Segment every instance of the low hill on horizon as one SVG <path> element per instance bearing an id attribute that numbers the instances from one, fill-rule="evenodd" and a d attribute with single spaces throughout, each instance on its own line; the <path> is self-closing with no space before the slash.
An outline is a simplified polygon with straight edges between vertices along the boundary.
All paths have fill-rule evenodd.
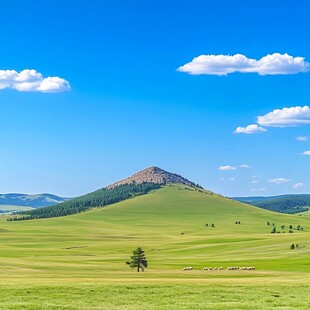
<path id="1" fill-rule="evenodd" d="M 287 195 L 282 195 L 265 197 L 261 196 L 245 197 L 232 197 L 231 199 L 256 206 L 264 209 L 269 210 L 276 212 L 291 214 L 296 213 L 304 212 L 310 209 L 310 194 L 289 194 Z"/>
<path id="2" fill-rule="evenodd" d="M 66 198 L 47 193 L 31 195 L 27 194 L 19 193 L 9 193 L 7 194 L 0 194 L 0 206 L 3 205 L 11 205 L 37 208 L 54 205 L 68 200 L 72 198 Z"/>

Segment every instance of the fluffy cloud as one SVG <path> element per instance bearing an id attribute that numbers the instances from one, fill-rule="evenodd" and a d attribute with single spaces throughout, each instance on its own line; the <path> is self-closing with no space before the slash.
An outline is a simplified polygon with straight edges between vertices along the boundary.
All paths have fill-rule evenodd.
<path id="1" fill-rule="evenodd" d="M 286 183 L 290 181 L 290 179 L 282 178 L 273 178 L 275 179 L 270 179 L 269 182 L 276 184 L 281 184 Z"/>
<path id="2" fill-rule="evenodd" d="M 294 107 L 284 108 L 280 109 L 276 109 L 264 115 L 257 117 L 257 124 L 248 125 L 247 127 L 237 127 L 234 133 L 237 134 L 241 133 L 250 134 L 266 132 L 268 130 L 260 126 L 271 127 L 293 127 L 300 126 L 306 124 L 310 124 L 310 106 L 296 106 Z M 309 137 L 305 136 L 300 136 L 295 139 L 301 141 L 308 141 Z"/>
<path id="3" fill-rule="evenodd" d="M 212 75 L 225 75 L 236 72 L 247 73 L 257 73 L 260 75 L 279 75 L 294 74 L 309 71 L 310 67 L 309 63 L 305 61 L 303 57 L 294 57 L 287 54 L 273 53 L 275 54 L 269 54 L 258 60 L 249 58 L 241 54 L 229 55 L 201 55 L 195 58 L 190 62 L 178 68 L 177 71 L 184 72 L 194 75 L 199 75 L 203 74 Z"/>
<path id="4" fill-rule="evenodd" d="M 252 180 L 251 182 L 252 184 L 256 184 L 260 182 L 257 180 Z"/>
<path id="5" fill-rule="evenodd" d="M 260 125 L 270 127 L 282 127 L 299 126 L 305 124 L 310 124 L 310 106 L 297 106 L 295 107 L 286 108 L 280 109 L 276 109 L 270 112 L 265 115 L 257 117 L 257 123 Z"/>
<path id="6" fill-rule="evenodd" d="M 247 164 L 243 164 L 238 166 L 233 166 L 227 165 L 218 167 L 218 170 L 224 171 L 228 171 L 237 170 L 238 168 L 247 169 L 253 168 L 249 165 Z"/>
<path id="7" fill-rule="evenodd" d="M 267 131 L 266 129 L 259 126 L 255 124 L 251 124 L 246 127 L 237 127 L 235 131 L 233 132 L 236 134 L 244 133 L 245 134 L 252 134 L 265 132 Z"/>
<path id="8" fill-rule="evenodd" d="M 304 184 L 300 182 L 296 183 L 292 186 L 292 187 L 296 189 L 300 188 L 304 186 Z"/>
<path id="9" fill-rule="evenodd" d="M 35 70 L 26 69 L 19 72 L 12 70 L 0 70 L 0 89 L 10 88 L 22 92 L 59 92 L 71 89 L 68 81 L 59 77 L 50 77 L 44 78 L 41 73 L 40 73 Z"/>
<path id="10" fill-rule="evenodd" d="M 310 150 L 306 151 L 305 151 L 301 154 L 306 155 L 310 155 Z"/>
<path id="11" fill-rule="evenodd" d="M 218 170 L 226 171 L 237 170 L 237 167 L 232 167 L 234 166 L 225 165 L 227 166 L 222 166 L 218 167 Z"/>
<path id="12" fill-rule="evenodd" d="M 247 169 L 253 168 L 249 165 L 247 164 L 243 164 L 238 167 L 242 168 Z"/>

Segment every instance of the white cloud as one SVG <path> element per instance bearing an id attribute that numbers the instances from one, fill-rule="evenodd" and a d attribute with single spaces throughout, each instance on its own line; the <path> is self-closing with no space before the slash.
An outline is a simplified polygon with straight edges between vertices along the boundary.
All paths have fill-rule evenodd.
<path id="1" fill-rule="evenodd" d="M 251 191 L 257 192 L 264 191 L 267 189 L 265 188 L 252 188 Z"/>
<path id="2" fill-rule="evenodd" d="M 218 167 L 218 170 L 225 171 L 231 171 L 236 170 L 240 168 L 244 169 L 248 169 L 253 168 L 249 165 L 247 164 L 243 164 L 238 166 L 233 166 L 227 165 Z"/>
<path id="3" fill-rule="evenodd" d="M 260 182 L 257 180 L 252 180 L 251 182 L 252 184 L 256 184 Z"/>
<path id="4" fill-rule="evenodd" d="M 305 151 L 301 154 L 306 155 L 310 155 L 310 150 L 306 151 Z"/>
<path id="5" fill-rule="evenodd" d="M 245 127 L 237 127 L 233 134 L 239 134 L 241 133 L 250 134 L 266 132 L 267 129 L 263 127 L 293 127 L 300 126 L 306 124 L 310 124 L 310 106 L 296 106 L 294 107 L 284 108 L 280 109 L 276 109 L 264 115 L 257 117 L 257 124 L 252 124 Z M 308 141 L 310 137 L 308 136 L 298 136 L 295 140 L 302 141 Z"/>
<path id="6" fill-rule="evenodd" d="M 249 165 L 247 164 L 243 164 L 238 167 L 242 168 L 247 169 L 253 168 Z"/>
<path id="7" fill-rule="evenodd" d="M 225 75 L 236 72 L 247 73 L 257 73 L 260 75 L 273 75 L 294 74 L 309 71 L 310 67 L 309 63 L 304 60 L 304 57 L 294 57 L 287 54 L 273 53 L 275 54 L 269 54 L 258 60 L 249 58 L 241 54 L 229 55 L 201 55 L 195 58 L 190 62 L 178 68 L 177 71 L 184 72 L 194 75 L 206 74 L 209 75 Z"/>
<path id="8" fill-rule="evenodd" d="M 224 181 L 226 179 L 222 177 L 219 178 L 220 181 Z"/>
<path id="9" fill-rule="evenodd" d="M 235 177 L 230 177 L 229 179 L 230 181 L 234 181 L 235 179 Z"/>
<path id="10" fill-rule="evenodd" d="M 297 182 L 299 183 L 295 183 L 292 187 L 296 189 L 303 187 L 305 185 L 301 182 Z"/>
<path id="11" fill-rule="evenodd" d="M 68 81 L 59 77 L 51 77 L 43 78 L 42 74 L 32 69 L 26 69 L 19 72 L 12 70 L 0 70 L 0 89 L 10 88 L 22 92 L 59 92 L 71 89 Z"/>
<path id="12" fill-rule="evenodd" d="M 218 167 L 218 170 L 226 171 L 237 170 L 237 167 L 232 167 L 234 166 L 225 165 L 227 166 L 222 166 Z"/>
<path id="13" fill-rule="evenodd" d="M 267 131 L 266 129 L 259 126 L 255 124 L 251 124 L 246 127 L 237 127 L 235 131 L 233 132 L 236 134 L 244 133 L 245 134 L 252 134 L 265 132 Z"/>
<path id="14" fill-rule="evenodd" d="M 286 183 L 290 181 L 290 179 L 282 178 L 273 178 L 275 179 L 270 179 L 269 182 L 276 184 L 281 184 Z"/>
<path id="15" fill-rule="evenodd" d="M 297 106 L 295 107 L 286 108 L 280 109 L 276 109 L 270 112 L 265 115 L 257 117 L 257 123 L 260 125 L 269 127 L 282 127 L 299 126 L 305 124 L 310 124 L 310 106 Z"/>

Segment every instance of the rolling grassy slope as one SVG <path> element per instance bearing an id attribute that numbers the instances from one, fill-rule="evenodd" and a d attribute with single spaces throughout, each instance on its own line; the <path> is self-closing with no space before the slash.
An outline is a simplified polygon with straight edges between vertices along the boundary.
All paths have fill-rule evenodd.
<path id="1" fill-rule="evenodd" d="M 310 253 L 310 222 L 308 217 L 279 214 L 257 208 L 182 186 L 172 185 L 163 188 L 146 195 L 133 198 L 104 208 L 66 217 L 54 219 L 45 219 L 22 222 L 2 222 L 0 231 L 1 243 L 0 262 L 5 268 L 5 274 L 15 276 L 21 265 L 25 268 L 18 275 L 33 271 L 35 276 L 44 276 L 54 274 L 63 277 L 71 276 L 104 277 L 111 272 L 125 274 L 130 276 L 131 272 L 125 264 L 134 248 L 141 246 L 146 251 L 151 271 L 160 271 L 177 272 L 187 264 L 199 269 L 207 265 L 222 266 L 236 265 L 255 266 L 260 270 L 281 270 L 310 271 L 310 265 L 307 258 Z M 267 221 L 274 222 L 276 226 L 286 225 L 287 231 L 290 224 L 294 226 L 301 225 L 305 230 L 291 233 L 270 234 L 272 227 L 266 225 Z M 293 242 L 306 247 L 293 251 L 288 248 Z M 205 226 L 206 223 L 215 224 L 214 228 Z M 241 225 L 236 225 L 234 221 L 240 221 Z"/>
<path id="2" fill-rule="evenodd" d="M 157 309 L 207 309 L 238 309 L 309 309 L 308 294 L 310 263 L 308 258 L 310 253 L 310 217 L 275 213 L 220 197 L 205 191 L 194 190 L 183 185 L 168 185 L 158 190 L 113 205 L 66 217 L 15 222 L 0 221 L 0 263 L 2 267 L 0 286 L 0 304 L 8 309 Z M 146 272 L 137 274 L 125 264 L 134 249 L 140 245 L 145 251 L 150 265 Z M 205 272 L 200 269 L 206 266 L 255 266 L 257 271 L 221 271 Z M 288 233 L 270 234 L 272 226 L 267 226 L 267 220 L 277 225 L 302 225 L 305 230 Z M 306 247 L 295 250 L 288 249 L 293 242 Z M 180 271 L 184 266 L 192 266 L 196 269 L 191 272 Z M 205 227 L 206 223 L 214 223 L 215 227 Z"/>
<path id="3" fill-rule="evenodd" d="M 68 201 L 63 202 L 59 204 L 45 207 L 29 211 L 21 212 L 22 216 L 14 216 L 9 220 L 21 220 L 45 218 L 60 217 L 80 213 L 95 207 L 101 206 L 101 207 L 122 201 L 137 196 L 145 194 L 153 190 L 160 188 L 161 184 L 149 183 L 144 182 L 139 184 L 135 183 L 127 184 L 123 184 L 109 188 L 105 187 L 82 196 L 74 198 Z"/>

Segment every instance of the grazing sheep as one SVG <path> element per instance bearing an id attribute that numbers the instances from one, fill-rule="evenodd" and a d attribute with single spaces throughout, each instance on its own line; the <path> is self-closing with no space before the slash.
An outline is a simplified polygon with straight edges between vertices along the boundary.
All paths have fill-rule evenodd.
<path id="1" fill-rule="evenodd" d="M 183 268 L 183 271 L 188 271 L 193 270 L 193 267 L 187 267 Z"/>
<path id="2" fill-rule="evenodd" d="M 228 267 L 227 269 L 228 271 L 233 270 L 238 270 L 241 268 L 239 267 L 233 266 L 235 267 Z"/>
<path id="3" fill-rule="evenodd" d="M 244 271 L 251 270 L 256 270 L 255 267 L 245 267 L 229 266 L 231 267 L 227 267 L 226 271 L 231 271 L 246 270 Z M 214 271 L 218 270 L 220 271 L 225 269 L 222 267 L 205 267 L 204 269 L 203 267 L 203 271 Z M 192 270 L 190 269 L 185 269 L 188 270 Z M 189 268 L 191 267 L 186 267 Z"/>
<path id="4" fill-rule="evenodd" d="M 227 270 L 245 270 L 246 271 L 251 270 L 255 270 L 255 267 L 228 267 Z"/>

